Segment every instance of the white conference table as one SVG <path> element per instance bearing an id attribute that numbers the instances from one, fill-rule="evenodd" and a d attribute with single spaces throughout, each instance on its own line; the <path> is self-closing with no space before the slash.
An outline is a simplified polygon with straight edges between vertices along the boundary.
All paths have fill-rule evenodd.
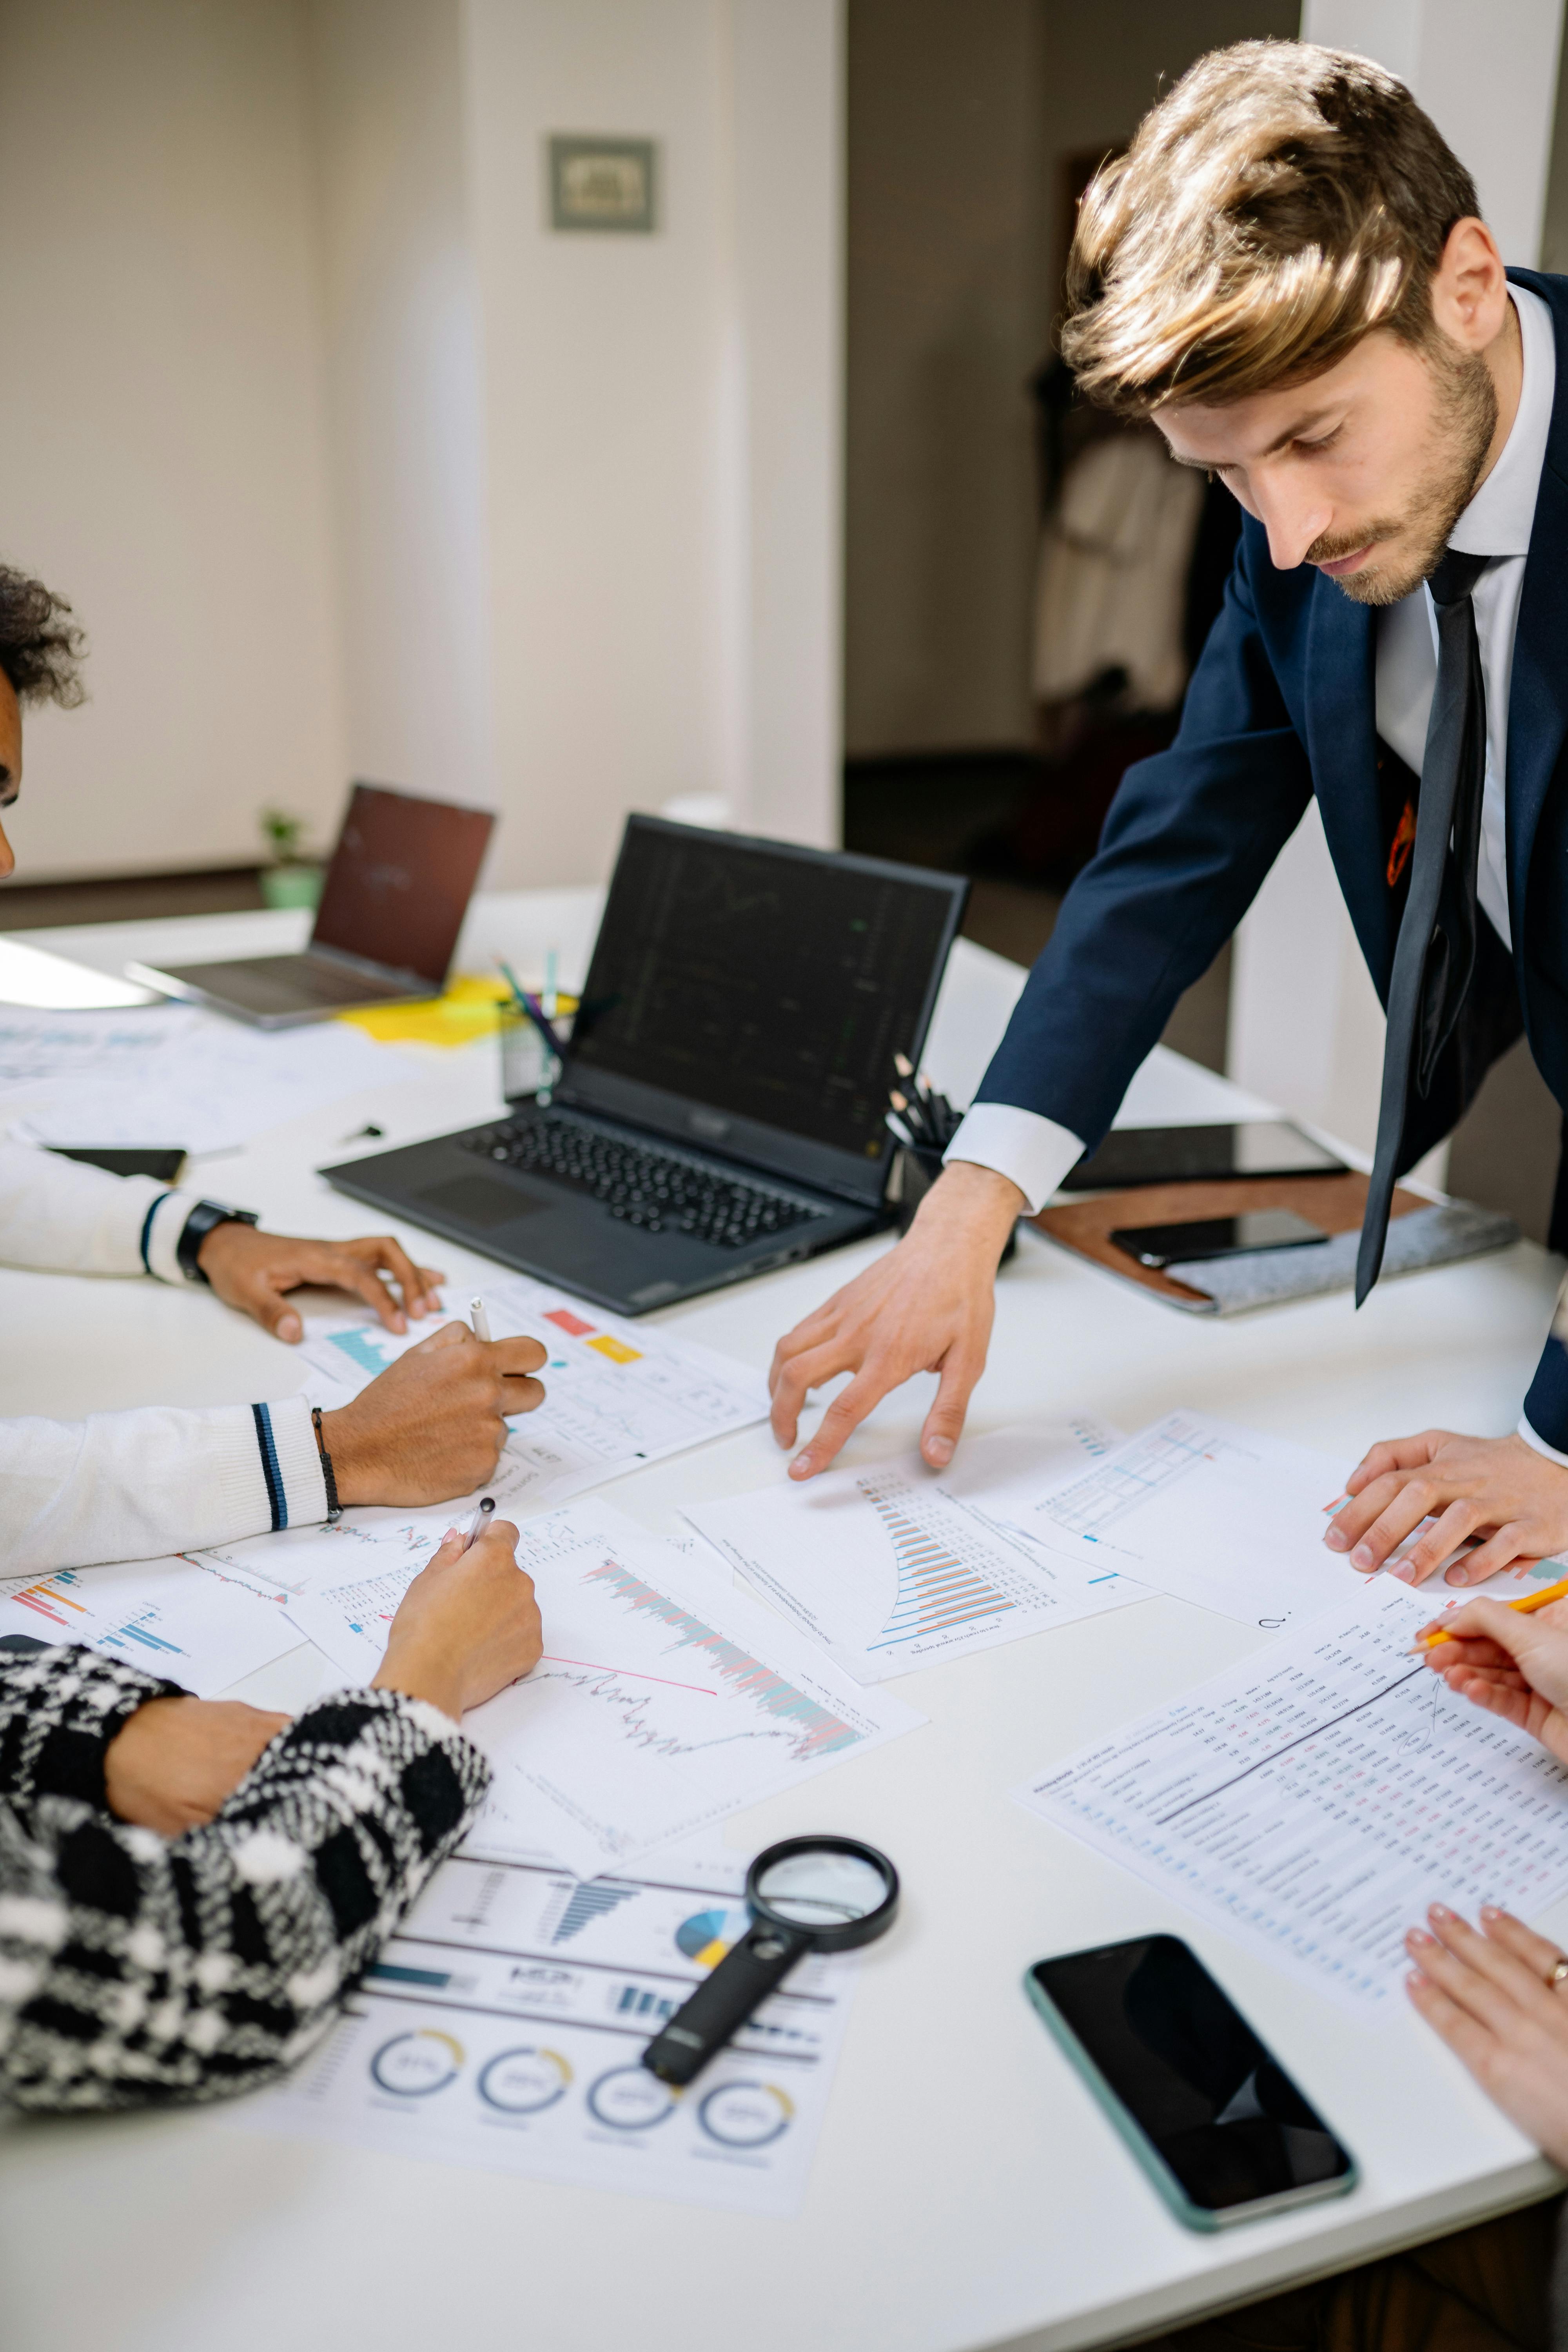
<path id="1" fill-rule="evenodd" d="M 929 1726 L 727 1823 L 737 1850 L 822 1826 L 868 1838 L 896 1857 L 908 1894 L 896 1930 L 865 1955 L 845 2050 L 803 2209 L 794 2221 L 763 2220 L 234 2129 L 219 2109 L 0 2126 L 0 2334 L 9 2352 L 338 2352 L 344 2344 L 675 2352 L 720 2331 L 770 2352 L 963 2352 L 1115 2344 L 1523 2204 L 1560 2184 L 1411 2011 L 1364 2024 L 1013 1803 L 1006 1792 L 1053 1759 L 1230 1664 L 1260 1638 L 1232 1621 L 1163 1597 L 900 1680 Z M 1347 1293 L 1222 1323 L 1173 1312 L 1026 1232 L 999 1286 L 995 1339 L 970 1429 L 1081 1407 L 1131 1428 L 1184 1402 L 1352 1456 L 1374 1437 L 1436 1423 L 1491 1433 L 1511 1427 L 1548 1318 L 1558 1269 L 1532 1245 L 1383 1286 L 1356 1318 Z M 1187 2232 L 1165 2211 L 1025 2003 L 1019 1976 L 1041 1954 L 1162 1928 L 1187 1937 L 1355 2152 L 1363 2180 L 1351 2196 L 1212 2237 Z M 74 1416 L 156 1400 L 195 1405 L 284 1394 L 300 1385 L 297 1360 L 205 1294 L 0 1271 L 0 1412 Z M 273 1227 L 347 1236 L 367 1219 L 311 1172 L 369 1118 L 398 1142 L 492 1114 L 499 1097 L 489 1054 L 426 1051 L 418 1076 L 369 1089 L 196 1170 L 206 1189 L 261 1209 Z M 764 1367 L 776 1337 L 888 1244 L 879 1239 L 667 1313 L 694 1337 Z M 936 1082 L 966 1099 L 1023 980 L 1018 968 L 960 942 L 929 1054 Z M 298 939 L 298 916 L 247 915 L 26 935 L 111 971 L 130 957 L 252 952 Z M 553 940 L 569 979 L 593 933 L 596 893 L 497 896 L 475 902 L 458 967 L 484 970 L 497 948 L 534 971 Z M 663 1532 L 680 1501 L 744 1490 L 780 1476 L 780 1456 L 761 1427 L 616 1483 L 616 1505 Z M 1129 1097 L 1128 1121 L 1236 1117 L 1262 1108 L 1211 1073 L 1157 1051 Z M 925 1378 L 885 1402 L 845 1457 L 866 1465 L 911 1443 L 934 1383 Z M 257 1702 L 296 1706 L 329 1676 L 316 1654 L 301 1649 L 239 1688 Z M 426 1241 L 458 1292 L 487 1261 Z"/>

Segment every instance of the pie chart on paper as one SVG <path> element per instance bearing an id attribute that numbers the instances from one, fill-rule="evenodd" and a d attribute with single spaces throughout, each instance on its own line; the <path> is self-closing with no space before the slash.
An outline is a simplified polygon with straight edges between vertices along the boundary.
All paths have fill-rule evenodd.
<path id="1" fill-rule="evenodd" d="M 749 1912 L 740 1906 L 723 1906 L 704 1910 L 684 1920 L 676 1930 L 675 1940 L 679 1952 L 707 1970 L 717 1967 L 733 1945 L 746 1934 L 751 1924 Z"/>

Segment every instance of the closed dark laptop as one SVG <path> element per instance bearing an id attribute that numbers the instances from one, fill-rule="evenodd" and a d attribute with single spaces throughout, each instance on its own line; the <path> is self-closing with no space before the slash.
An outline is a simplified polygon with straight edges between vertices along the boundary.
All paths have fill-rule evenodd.
<path id="1" fill-rule="evenodd" d="M 163 968 L 127 966 L 133 976 L 163 992 L 203 1003 L 264 1027 L 286 1026 L 357 1007 L 426 997 L 444 989 L 458 935 L 495 822 L 492 813 L 360 782 L 354 787 L 327 875 L 310 946 L 300 953 Z"/>
<path id="2" fill-rule="evenodd" d="M 879 1226 L 891 1142 L 883 1121 L 896 1052 L 918 1059 L 969 887 L 962 879 L 879 861 L 634 817 L 628 821 L 561 1080 L 550 1102 L 524 1097 L 490 1125 L 321 1171 L 340 1191 L 633 1315 L 837 1245 Z"/>

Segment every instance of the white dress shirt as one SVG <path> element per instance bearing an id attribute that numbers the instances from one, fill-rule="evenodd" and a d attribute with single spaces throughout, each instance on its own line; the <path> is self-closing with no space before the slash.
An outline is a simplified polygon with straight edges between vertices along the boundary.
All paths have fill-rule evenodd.
<path id="1" fill-rule="evenodd" d="M 76 1424 L 34 1417 L 0 1421 L 0 1579 L 117 1559 L 154 1558 L 326 1517 L 323 1472 L 307 1403 L 298 1396 L 273 1402 L 192 1410 L 157 1406 L 94 1415 Z M 174 1254 L 184 1223 L 201 1195 L 140 1178 L 121 1178 L 26 1147 L 0 1141 L 0 1263 L 40 1270 L 185 1281 Z M 81 1316 L 80 1293 L 62 1298 L 62 1314 Z M 90 1348 L 90 1329 L 79 1329 L 79 1345 Z"/>
<path id="2" fill-rule="evenodd" d="M 1542 299 L 1524 288 L 1510 287 L 1521 331 L 1522 378 L 1516 416 L 1500 457 L 1450 533 L 1449 546 L 1493 559 L 1472 594 L 1486 688 L 1488 735 L 1478 887 L 1479 904 L 1506 946 L 1511 944 L 1507 889 L 1505 804 L 1507 727 L 1510 672 L 1525 561 L 1550 428 L 1555 386 L 1555 352 L 1551 314 Z M 1436 621 L 1430 593 L 1425 584 L 1378 614 L 1375 667 L 1376 730 L 1418 776 L 1422 765 L 1436 670 Z M 984 1102 L 968 1112 L 943 1157 L 993 1168 L 1019 1186 L 1033 1214 L 1044 1205 L 1084 1151 L 1082 1140 L 1060 1124 L 1021 1107 Z"/>

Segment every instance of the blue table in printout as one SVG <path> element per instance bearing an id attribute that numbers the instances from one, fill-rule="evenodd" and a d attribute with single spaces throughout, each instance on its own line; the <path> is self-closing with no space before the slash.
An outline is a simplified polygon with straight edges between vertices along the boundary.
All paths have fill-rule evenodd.
<path id="1" fill-rule="evenodd" d="M 216 2111 L 0 2129 L 0 2273 L 7 2352 L 76 2352 L 91 2344 L 163 2352 L 422 2352 L 433 2342 L 688 2351 L 696 2298 L 704 2312 L 739 2313 L 755 2352 L 799 2352 L 805 2280 L 812 2352 L 976 2352 L 1118 2342 L 1446 2231 L 1547 2192 L 1549 2172 L 1412 2015 L 1371 2025 L 1050 1822 L 1021 1810 L 1009 1792 L 1262 1646 L 1257 1629 L 1165 1595 L 902 1675 L 890 1686 L 928 1725 L 752 1808 L 726 1826 L 743 1855 L 784 1834 L 833 1829 L 895 1857 L 907 1907 L 893 1933 L 865 1954 L 802 2202 L 794 2219 L 634 2195 L 227 2124 Z M 1179 1406 L 1353 1459 L 1371 1438 L 1436 1423 L 1492 1431 L 1511 1426 L 1544 1330 L 1556 1270 L 1528 1246 L 1380 1286 L 1358 1318 L 1346 1294 L 1219 1324 L 1173 1314 L 1026 1234 L 1000 1286 L 990 1366 L 973 1401 L 972 1429 L 1079 1412 L 1137 1432 Z M 1351 2197 L 1206 2239 L 1182 2231 L 1137 2171 L 1026 2007 L 1023 1969 L 1048 1951 L 1167 1928 L 1189 1940 L 1353 2147 L 1363 2184 Z M 67 1417 L 146 1400 L 204 1404 L 291 1392 L 302 1369 L 213 1297 L 0 1271 L 0 1411 Z M 351 1234 L 362 1223 L 312 1172 L 373 1120 L 393 1143 L 479 1121 L 498 1108 L 486 1055 L 421 1049 L 395 1085 L 360 1087 L 197 1171 L 277 1228 Z M 649 1328 L 700 1340 L 762 1373 L 776 1338 L 887 1244 L 865 1244 L 652 1318 Z M 679 1535 L 681 1506 L 742 1495 L 779 1476 L 779 1457 L 760 1424 L 617 1479 L 604 1498 L 660 1536 Z M 561 985 L 578 979 L 596 914 L 594 893 L 476 899 L 458 962 L 482 971 L 499 951 L 528 975 L 561 948 Z M 1000 960 L 960 943 L 943 992 L 928 1060 L 942 1090 L 968 1100 L 1024 977 Z M 37 943 L 117 971 L 127 958 L 189 960 L 294 946 L 306 919 L 291 914 L 29 935 Z M 707 2122 L 637 2120 L 624 2076 L 589 2074 L 605 2136 L 640 2170 L 661 2134 L 685 2133 L 692 2164 L 779 2121 L 743 2080 L 710 2109 Z M 533 2130 L 549 2103 L 555 2044 L 475 2017 L 470 2064 L 488 2083 L 495 2131 Z M 628 1949 L 639 1903 L 608 1882 L 551 1895 L 529 1931 L 543 1964 Z M 1130 1123 L 1267 1114 L 1223 1079 L 1156 1052 L 1131 1096 Z M 928 1378 L 887 1400 L 845 1458 L 875 1474 L 913 1444 L 934 1385 Z M 677 1969 L 690 1967 L 678 1937 L 722 1944 L 733 1897 L 700 1891 L 659 1895 Z M 328 1677 L 303 1649 L 249 1676 L 240 1695 L 297 1706 Z M 439 1245 L 455 1309 L 494 1275 L 484 1260 Z M 401 2044 L 381 2071 L 403 2087 L 428 2078 L 431 2052 Z M 391 1966 L 447 1973 L 425 1948 L 393 1949 Z M 654 1991 L 657 1974 L 628 1967 L 616 1986 Z"/>

